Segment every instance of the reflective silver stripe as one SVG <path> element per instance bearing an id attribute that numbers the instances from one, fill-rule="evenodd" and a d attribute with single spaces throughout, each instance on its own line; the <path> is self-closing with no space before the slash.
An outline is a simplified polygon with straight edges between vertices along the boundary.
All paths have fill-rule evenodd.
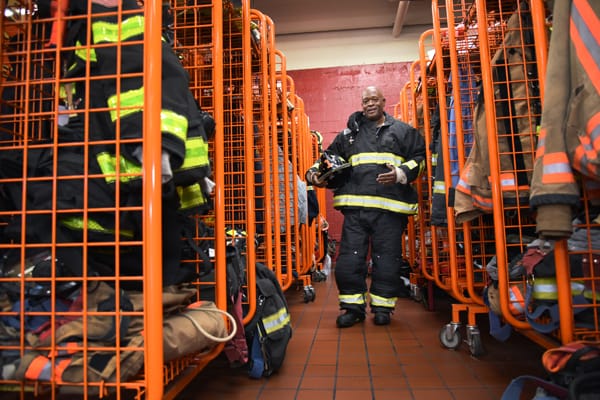
<path id="1" fill-rule="evenodd" d="M 397 297 L 387 298 L 375 295 L 374 294 L 370 294 L 371 300 L 371 305 L 374 306 L 379 306 L 391 308 L 394 308 L 397 300 L 398 299 Z"/>
<path id="2" fill-rule="evenodd" d="M 338 295 L 338 298 L 340 303 L 353 304 L 364 304 L 366 303 L 365 298 L 365 294 L 363 293 L 361 294 L 344 295 L 342 294 Z"/>
<path id="3" fill-rule="evenodd" d="M 445 182 L 443 181 L 434 181 L 433 192 L 434 193 L 441 194 L 445 194 Z"/>
<path id="4" fill-rule="evenodd" d="M 543 300 L 557 300 L 558 295 L 558 291 L 556 282 L 556 278 L 535 278 L 535 283 L 533 286 L 533 291 L 532 295 L 534 299 Z M 570 283 L 572 296 L 579 295 L 583 294 L 585 289 L 583 282 L 579 281 L 571 281 Z"/>
<path id="5" fill-rule="evenodd" d="M 414 203 L 412 204 L 383 197 L 375 196 L 342 195 L 334 196 L 333 207 L 360 207 L 373 208 L 406 214 L 417 214 L 418 210 L 418 204 Z"/>
<path id="6" fill-rule="evenodd" d="M 281 329 L 286 325 L 290 323 L 290 316 L 284 307 L 283 307 L 277 311 L 277 312 L 266 317 L 262 319 L 263 324 L 267 335 L 280 329 Z"/>
<path id="7" fill-rule="evenodd" d="M 38 380 L 43 381 L 51 381 L 52 375 L 52 365 L 51 360 L 47 359 L 48 360 L 44 366 L 41 370 L 38 376 Z"/>
<path id="8" fill-rule="evenodd" d="M 373 152 L 369 153 L 360 153 L 350 156 L 349 163 L 353 166 L 368 164 L 384 164 L 401 165 L 405 161 L 403 157 L 398 156 L 392 153 L 380 153 Z"/>

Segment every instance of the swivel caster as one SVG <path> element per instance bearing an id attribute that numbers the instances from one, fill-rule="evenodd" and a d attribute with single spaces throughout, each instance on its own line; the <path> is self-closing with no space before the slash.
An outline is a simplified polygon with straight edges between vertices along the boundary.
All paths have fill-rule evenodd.
<path id="1" fill-rule="evenodd" d="M 304 287 L 304 302 L 307 303 L 315 300 L 316 294 L 313 286 L 311 285 Z"/>
<path id="2" fill-rule="evenodd" d="M 450 323 L 441 328 L 439 335 L 440 341 L 444 347 L 454 350 L 458 348 L 462 344 L 462 339 L 460 331 L 458 329 L 460 324 L 456 323 Z"/>
<path id="3" fill-rule="evenodd" d="M 480 332 L 478 328 L 474 326 L 467 326 L 467 344 L 468 342 L 470 352 L 473 357 L 478 357 L 484 354 L 485 351 L 483 347 Z"/>

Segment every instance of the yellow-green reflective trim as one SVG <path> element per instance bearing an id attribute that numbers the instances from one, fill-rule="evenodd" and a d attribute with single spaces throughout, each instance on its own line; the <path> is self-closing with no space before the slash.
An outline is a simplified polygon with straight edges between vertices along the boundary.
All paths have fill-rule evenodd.
<path id="1" fill-rule="evenodd" d="M 371 300 L 371 305 L 374 306 L 379 306 L 391 308 L 394 308 L 398 297 L 386 298 L 372 294 L 370 294 Z"/>
<path id="2" fill-rule="evenodd" d="M 60 223 L 65 226 L 71 229 L 76 230 L 84 230 L 84 221 L 82 217 L 65 217 L 60 219 Z M 115 234 L 115 230 L 105 228 L 100 224 L 98 222 L 88 218 L 87 223 L 87 229 L 93 231 L 108 234 Z M 127 230 L 121 230 L 120 233 L 121 236 L 132 238 L 134 236 L 133 231 Z"/>
<path id="3" fill-rule="evenodd" d="M 209 165 L 209 150 L 208 143 L 206 143 L 202 137 L 197 137 L 193 138 L 189 138 L 186 142 L 186 151 L 184 160 L 182 166 L 177 170 L 183 170 L 193 168 L 200 166 L 204 166 Z"/>
<path id="4" fill-rule="evenodd" d="M 418 211 L 418 204 L 412 204 L 383 197 L 375 196 L 347 195 L 339 195 L 334 196 L 333 205 L 335 207 L 360 207 L 373 208 L 406 214 L 416 214 Z"/>
<path id="5" fill-rule="evenodd" d="M 350 156 L 349 163 L 353 166 L 369 164 L 384 164 L 401 165 L 405 160 L 404 158 L 396 155 L 392 153 L 383 153 L 372 152 L 368 153 L 360 153 Z"/>
<path id="6" fill-rule="evenodd" d="M 144 33 L 144 17 L 140 15 L 136 15 L 123 20 L 119 23 L 112 23 L 104 21 L 97 21 L 92 24 L 92 28 L 94 43 L 99 43 L 106 42 L 115 43 L 119 41 L 124 41 Z"/>
<path id="7" fill-rule="evenodd" d="M 349 295 L 339 294 L 338 297 L 340 303 L 353 304 L 364 304 L 366 303 L 365 298 L 365 294 L 355 294 Z"/>
<path id="8" fill-rule="evenodd" d="M 116 169 L 117 161 L 115 156 L 107 152 L 97 154 L 97 161 L 103 174 L 105 175 L 105 180 L 109 183 L 114 183 L 116 180 Z M 121 182 L 129 182 L 129 181 L 141 178 L 142 169 L 141 165 L 132 162 L 121 156 L 119 162 L 121 176 L 119 178 Z"/>
<path id="9" fill-rule="evenodd" d="M 434 181 L 433 192 L 433 193 L 440 194 L 445 194 L 445 182 L 443 181 Z"/>
<path id="10" fill-rule="evenodd" d="M 283 307 L 277 311 L 277 312 L 261 319 L 264 326 L 265 332 L 268 335 L 274 332 L 283 328 L 290 323 L 291 319 L 290 316 L 284 307 Z"/>
<path id="11" fill-rule="evenodd" d="M 533 289 L 532 298 L 539 300 L 558 300 L 558 291 L 557 287 L 556 278 L 541 278 L 535 277 L 535 284 L 533 285 Z M 575 296 L 584 294 L 585 288 L 583 281 L 570 281 L 571 291 L 571 295 Z"/>
<path id="12" fill-rule="evenodd" d="M 411 170 L 416 168 L 420 168 L 421 164 L 416 162 L 417 161 L 411 160 L 403 164 L 406 166 Z"/>
<path id="13" fill-rule="evenodd" d="M 169 133 L 177 137 L 183 141 L 186 141 L 188 128 L 188 119 L 184 116 L 176 113 L 172 111 L 163 109 L 161 112 L 161 131 Z"/>
<path id="14" fill-rule="evenodd" d="M 189 209 L 198 206 L 204 205 L 206 202 L 200 186 L 201 185 L 197 183 L 192 185 L 184 187 L 177 187 L 178 194 L 180 199 L 181 209 Z"/>
<path id="15" fill-rule="evenodd" d="M 231 238 L 238 236 L 245 237 L 247 236 L 247 232 L 243 230 L 232 229 L 228 229 L 227 231 L 226 229 L 226 235 L 233 237 Z"/>
<path id="16" fill-rule="evenodd" d="M 78 39 L 76 42 L 76 46 L 75 55 L 79 58 L 84 61 L 88 61 L 88 47 L 84 46 Z M 97 56 L 94 49 L 93 48 L 89 48 L 89 60 L 92 62 L 97 62 Z"/>
<path id="17" fill-rule="evenodd" d="M 121 118 L 134 113 L 139 112 L 142 110 L 144 102 L 144 87 L 131 90 L 110 96 L 107 100 L 107 105 L 111 109 L 110 113 L 112 122 L 115 122 L 117 118 Z M 117 111 L 117 107 L 121 108 Z"/>
<path id="18" fill-rule="evenodd" d="M 67 90 L 65 86 L 66 85 L 61 84 L 59 88 L 59 94 L 60 98 L 66 98 L 67 96 Z M 75 94 L 76 92 L 75 85 L 71 85 L 71 91 L 70 89 L 71 94 Z"/>
<path id="19" fill-rule="evenodd" d="M 144 102 L 144 87 L 130 90 L 117 95 L 110 96 L 107 101 L 107 105 L 111 109 L 110 113 L 112 122 L 115 122 L 117 118 L 122 118 L 142 110 Z M 169 110 L 161 110 L 161 131 L 169 133 L 177 137 L 182 141 L 186 141 L 188 126 L 188 121 L 186 117 Z"/>

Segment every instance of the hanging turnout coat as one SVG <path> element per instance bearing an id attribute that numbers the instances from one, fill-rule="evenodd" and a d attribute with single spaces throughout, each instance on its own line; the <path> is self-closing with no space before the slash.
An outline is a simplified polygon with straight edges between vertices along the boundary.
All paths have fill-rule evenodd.
<path id="1" fill-rule="evenodd" d="M 545 237 L 565 238 L 572 234 L 573 210 L 579 205 L 580 197 L 579 177 L 583 177 L 583 181 L 588 193 L 588 198 L 594 203 L 599 203 L 600 171 L 600 91 L 600 2 L 592 0 L 555 1 L 553 13 L 553 29 L 550 43 L 546 76 L 547 87 L 544 99 L 542 116 L 531 188 L 530 203 L 537 212 L 537 233 Z"/>

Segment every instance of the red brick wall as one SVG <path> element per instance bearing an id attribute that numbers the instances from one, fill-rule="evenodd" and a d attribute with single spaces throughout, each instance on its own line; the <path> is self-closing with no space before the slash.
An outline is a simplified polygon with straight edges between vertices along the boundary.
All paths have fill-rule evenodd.
<path id="1" fill-rule="evenodd" d="M 410 61 L 405 63 L 395 63 L 301 70 L 288 71 L 294 82 L 296 94 L 304 101 L 305 111 L 310 120 L 310 128 L 321 132 L 324 138 L 324 147 L 328 146 L 338 132 L 345 128 L 347 119 L 352 112 L 361 110 L 360 100 L 362 91 L 366 86 L 375 85 L 381 89 L 386 99 L 386 112 L 394 115 L 394 106 L 399 100 L 400 91 L 409 78 Z M 339 241 L 341 237 L 342 214 L 332 208 L 332 194 L 328 189 L 326 214 L 329 225 L 329 237 Z"/>

